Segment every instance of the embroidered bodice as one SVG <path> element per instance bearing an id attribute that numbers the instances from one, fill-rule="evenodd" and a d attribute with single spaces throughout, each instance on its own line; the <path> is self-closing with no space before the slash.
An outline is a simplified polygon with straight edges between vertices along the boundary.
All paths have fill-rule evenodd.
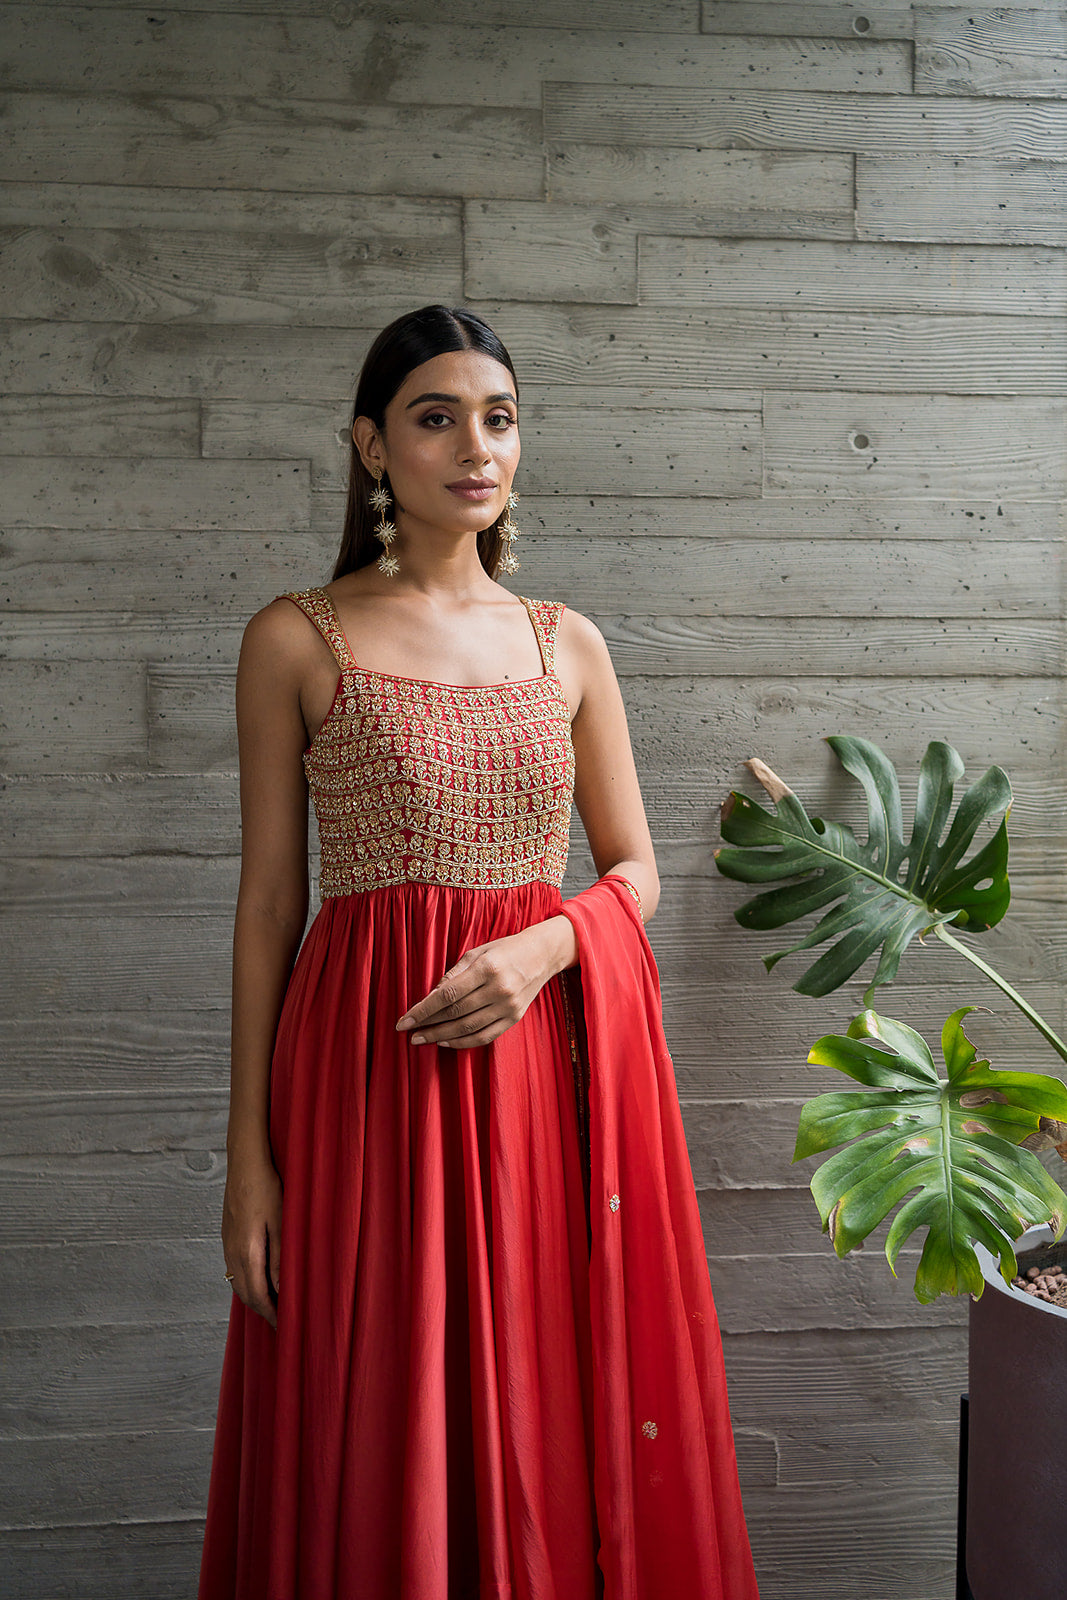
<path id="1" fill-rule="evenodd" d="M 561 886 L 567 862 L 574 770 L 568 705 L 554 666 L 554 641 L 563 604 L 523 599 L 538 640 L 545 674 L 533 679 L 482 686 L 455 686 L 367 671 L 358 665 L 327 590 L 313 588 L 284 594 L 307 614 L 332 650 L 341 672 L 333 704 L 302 758 L 318 822 L 321 850 L 320 894 L 324 898 L 409 882 L 476 888 L 512 887 L 537 881 Z"/>

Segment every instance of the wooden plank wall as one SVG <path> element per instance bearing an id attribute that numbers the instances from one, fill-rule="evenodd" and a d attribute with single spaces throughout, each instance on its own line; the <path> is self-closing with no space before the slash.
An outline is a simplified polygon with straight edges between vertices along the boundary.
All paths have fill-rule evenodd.
<path id="1" fill-rule="evenodd" d="M 1063 522 L 1067 256 L 1067 30 L 1058 0 L 997 9 L 681 0 L 533 0 L 518 9 L 504 0 L 174 0 L 168 6 L 3 4 L 3 470 L 4 1074 L 0 1139 L 3 1594 L 166 1599 L 192 1593 L 227 1301 L 217 1234 L 222 1189 L 230 929 L 238 862 L 232 675 L 244 619 L 283 588 L 325 580 L 339 536 L 345 410 L 365 348 L 385 320 L 429 300 L 472 304 L 510 345 L 522 379 L 522 592 L 564 597 L 604 627 L 621 675 L 665 885 L 652 929 L 726 1346 L 749 1518 L 766 1600 L 946 1600 L 953 1590 L 957 1402 L 965 1380 L 965 1306 L 919 1307 L 873 1249 L 841 1265 L 832 1257 L 791 1152 L 798 1100 L 827 1079 L 804 1063 L 809 1043 L 858 1007 L 860 987 L 824 1003 L 801 1000 L 732 926 L 737 892 L 712 870 L 718 803 L 758 752 L 818 807 L 852 804 L 819 737 L 840 730 L 874 736 L 912 774 L 929 737 L 956 742 L 973 774 L 999 760 L 1015 779 L 1016 914 L 995 942 L 1007 969 L 1055 1021 L 1061 1017 L 1063 813 Z M 980 1028 L 1001 1062 L 1034 1063 L 1031 1049 L 989 991 L 944 989 L 954 970 L 930 951 L 914 954 L 885 1009 L 929 1030 L 965 998 L 992 1004 Z M 588 859 L 576 839 L 572 885 L 587 881 Z"/>

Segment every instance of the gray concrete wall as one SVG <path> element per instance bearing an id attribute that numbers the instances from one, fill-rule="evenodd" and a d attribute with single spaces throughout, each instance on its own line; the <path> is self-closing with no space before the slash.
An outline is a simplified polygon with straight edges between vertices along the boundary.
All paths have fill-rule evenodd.
<path id="1" fill-rule="evenodd" d="M 801 999 L 731 922 L 739 894 L 712 869 L 719 802 L 758 752 L 817 809 L 846 799 L 820 735 L 861 732 L 887 747 L 909 778 L 928 738 L 955 742 L 973 775 L 995 759 L 1013 776 L 1016 910 L 995 944 L 1010 975 L 1061 1021 L 1063 810 L 1063 531 L 1067 236 L 1067 41 L 1062 11 L 638 0 L 347 4 L 178 0 L 164 8 L 1 5 L 5 139 L 3 489 L 4 998 L 0 1197 L 2 1228 L 1 1586 L 6 1597 L 180 1597 L 193 1592 L 227 1297 L 217 1236 L 223 1177 L 230 932 L 239 850 L 232 687 L 243 621 L 281 589 L 326 580 L 340 532 L 342 436 L 354 373 L 383 322 L 428 300 L 470 304 L 490 318 L 512 350 L 523 385 L 521 592 L 567 599 L 604 627 L 621 677 L 665 884 L 653 935 L 723 1327 L 751 1529 L 766 1600 L 946 1600 L 953 1592 L 956 1413 L 965 1378 L 964 1305 L 917 1305 L 906 1266 L 894 1284 L 877 1248 L 838 1264 L 790 1154 L 799 1099 L 828 1080 L 804 1062 L 809 1044 L 857 1008 L 862 985 L 822 1003 Z M 981 1025 L 999 1063 L 1041 1064 L 997 1000 L 931 951 L 915 951 L 882 1008 L 928 1030 L 969 998 L 993 1006 Z M 577 840 L 572 883 L 589 871 Z"/>

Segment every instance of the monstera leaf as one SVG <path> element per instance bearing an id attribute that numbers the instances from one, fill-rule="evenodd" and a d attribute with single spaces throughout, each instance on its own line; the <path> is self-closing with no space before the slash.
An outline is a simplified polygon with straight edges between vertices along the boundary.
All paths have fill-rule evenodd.
<path id="1" fill-rule="evenodd" d="M 1035 1222 L 1050 1220 L 1058 1237 L 1067 1216 L 1067 1196 L 1021 1141 L 1031 1142 L 1067 1122 L 1067 1085 L 1050 1076 L 991 1070 L 963 1033 L 962 1019 L 974 1007 L 963 1007 L 948 1018 L 941 1033 L 947 1077 L 940 1077 L 924 1039 L 909 1027 L 868 1010 L 853 1020 L 845 1036 L 823 1036 L 811 1050 L 808 1062 L 832 1066 L 869 1087 L 867 1092 L 829 1093 L 807 1102 L 801 1114 L 794 1161 L 845 1144 L 815 1174 L 810 1188 L 839 1257 L 857 1247 L 898 1204 L 884 1250 L 892 1269 L 903 1242 L 920 1226 L 928 1229 L 916 1275 L 915 1294 L 925 1304 L 944 1292 L 981 1294 L 985 1283 L 972 1243 L 978 1239 L 999 1261 L 1002 1276 L 1009 1282 L 1018 1270 L 1012 1240 Z"/>
<path id="2" fill-rule="evenodd" d="M 899 785 L 893 765 L 876 745 L 856 737 L 835 736 L 827 740 L 845 769 L 862 783 L 868 806 L 868 836 L 862 843 L 848 826 L 809 817 L 798 797 L 759 760 L 747 763 L 776 803 L 771 811 L 741 793 L 732 793 L 722 808 L 722 836 L 731 847 L 715 852 L 720 872 L 746 883 L 783 885 L 762 891 L 735 911 L 736 920 L 747 929 L 777 929 L 815 912 L 825 913 L 805 938 L 764 960 L 769 971 L 786 954 L 824 944 L 830 945 L 793 985 L 799 992 L 819 997 L 841 986 L 876 950 L 882 952 L 867 995 L 894 977 L 904 950 L 917 933 L 942 932 L 949 923 L 977 932 L 991 927 L 1005 915 L 1010 899 L 1006 818 L 1012 796 L 1008 776 L 995 765 L 966 790 L 950 823 L 954 785 L 963 774 L 964 764 L 954 748 L 938 740 L 929 744 L 921 764 L 911 837 L 905 842 Z M 1004 814 L 989 842 L 966 860 L 980 826 Z"/>

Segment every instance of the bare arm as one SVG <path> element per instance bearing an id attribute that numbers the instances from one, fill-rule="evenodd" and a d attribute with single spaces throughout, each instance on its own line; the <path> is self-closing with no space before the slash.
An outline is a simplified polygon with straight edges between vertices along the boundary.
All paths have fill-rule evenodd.
<path id="1" fill-rule="evenodd" d="M 245 1302 L 276 1326 L 267 1272 L 276 1292 L 281 1239 L 281 1186 L 271 1158 L 268 1124 L 269 1073 L 276 1029 L 287 983 L 306 922 L 309 895 L 307 873 L 307 789 L 300 758 L 307 738 L 298 694 L 307 648 L 307 626 L 290 602 L 276 601 L 252 618 L 245 631 L 238 665 L 236 700 L 241 782 L 242 865 L 234 927 L 230 1107 L 227 1141 L 227 1176 L 222 1231 L 227 1270 L 234 1274 L 233 1288 Z"/>
<path id="2" fill-rule="evenodd" d="M 659 896 L 659 879 L 636 772 L 621 694 L 605 641 L 593 622 L 575 613 L 565 611 L 557 643 L 558 670 L 570 703 L 578 706 L 571 725 L 575 757 L 575 802 L 587 834 L 598 875 L 621 874 L 637 889 L 645 922 L 653 915 Z M 577 944 L 573 926 L 567 916 L 557 915 L 512 935 L 466 952 L 429 993 L 398 1020 L 398 1029 L 411 1031 L 411 1043 L 468 1048 L 490 1042 L 521 1018 L 538 991 L 554 974 L 577 963 Z"/>

